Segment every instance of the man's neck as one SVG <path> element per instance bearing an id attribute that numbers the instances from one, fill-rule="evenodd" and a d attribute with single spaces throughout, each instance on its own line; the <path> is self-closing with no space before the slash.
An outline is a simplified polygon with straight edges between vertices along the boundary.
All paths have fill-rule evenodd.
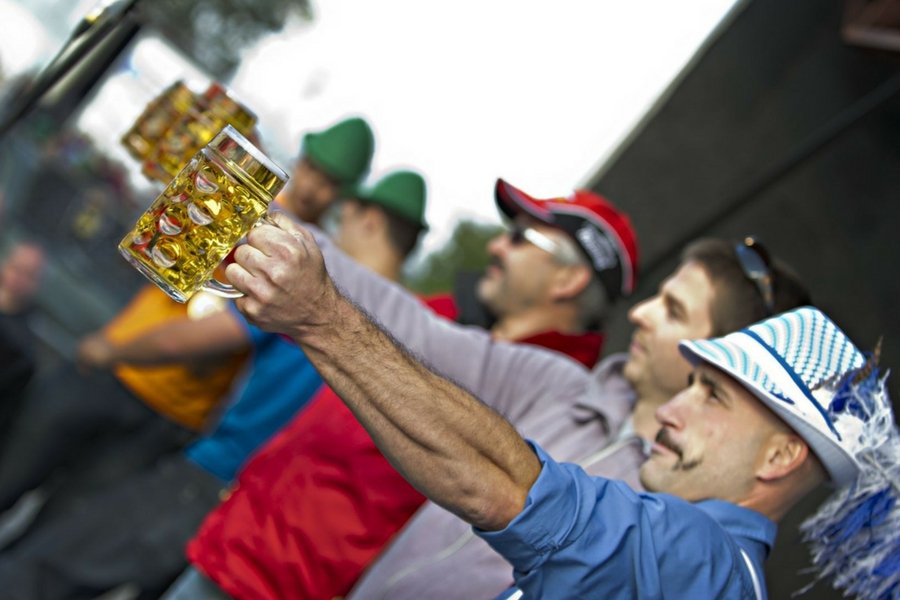
<path id="1" fill-rule="evenodd" d="M 659 430 L 659 422 L 656 420 L 655 413 L 658 407 L 665 403 L 672 396 L 660 390 L 645 391 L 637 390 L 638 395 L 633 414 L 633 419 L 635 431 L 640 438 L 651 441 L 654 440 Z"/>
<path id="2" fill-rule="evenodd" d="M 359 256 L 350 256 L 361 265 L 389 280 L 399 283 L 402 269 L 403 260 L 397 257 L 396 253 L 388 249 L 373 246 L 368 248 L 366 252 Z"/>
<path id="3" fill-rule="evenodd" d="M 387 279 L 394 282 L 399 282 L 401 278 L 401 269 L 402 263 L 398 263 L 389 261 L 385 261 L 377 264 L 367 264 L 366 266 L 378 274 Z"/>
<path id="4" fill-rule="evenodd" d="M 499 318 L 490 330 L 494 339 L 508 341 L 518 341 L 548 331 L 554 331 L 569 334 L 575 334 L 582 333 L 582 329 L 578 326 L 573 312 L 562 307 L 556 308 L 539 307 L 535 309 Z"/>

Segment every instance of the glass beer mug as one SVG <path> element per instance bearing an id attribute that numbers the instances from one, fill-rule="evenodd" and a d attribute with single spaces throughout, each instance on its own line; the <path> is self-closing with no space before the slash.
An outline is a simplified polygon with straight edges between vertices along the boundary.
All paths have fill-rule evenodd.
<path id="1" fill-rule="evenodd" d="M 249 135 L 257 120 L 254 113 L 231 97 L 223 86 L 213 82 L 192 107 L 172 124 L 157 143 L 153 151 L 144 162 L 142 171 L 149 179 L 157 179 L 163 183 L 178 173 L 189 158 L 208 142 L 227 124 L 233 126 L 240 134 Z"/>
<path id="2" fill-rule="evenodd" d="M 164 136 L 168 130 L 180 117 L 188 112 L 197 102 L 196 95 L 180 80 L 171 85 L 149 103 L 133 125 L 122 137 L 121 142 L 126 149 L 135 159 L 142 161 L 148 158 L 154 153 L 159 142 Z"/>
<path id="3" fill-rule="evenodd" d="M 216 280 L 213 276 L 218 265 L 237 243 L 266 215 L 269 204 L 288 180 L 287 174 L 231 126 L 226 126 L 210 143 L 199 151 L 175 177 L 119 244 L 119 251 L 130 263 L 176 301 L 185 302 L 200 289 L 226 297 L 242 296 L 233 287 Z"/>

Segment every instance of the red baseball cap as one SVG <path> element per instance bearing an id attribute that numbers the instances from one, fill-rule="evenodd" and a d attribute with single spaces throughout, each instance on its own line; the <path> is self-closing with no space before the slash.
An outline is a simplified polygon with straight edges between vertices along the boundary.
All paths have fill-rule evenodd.
<path id="1" fill-rule="evenodd" d="M 544 223 L 558 228 L 569 234 L 588 258 L 598 278 L 604 285 L 612 299 L 630 295 L 636 286 L 638 255 L 637 237 L 628 216 L 600 195 L 587 190 L 576 190 L 571 196 L 547 199 L 537 199 L 499 178 L 495 186 L 495 197 L 499 210 L 511 219 L 523 213 Z"/>

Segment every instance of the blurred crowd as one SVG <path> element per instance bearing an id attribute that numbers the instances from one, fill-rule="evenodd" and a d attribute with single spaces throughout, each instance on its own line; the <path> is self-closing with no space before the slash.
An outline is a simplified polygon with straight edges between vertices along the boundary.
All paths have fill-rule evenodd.
<path id="1" fill-rule="evenodd" d="M 806 525 L 822 576 L 839 575 L 837 585 L 860 597 L 898 597 L 896 432 L 875 353 L 859 350 L 827 316 L 812 306 L 814 288 L 756 239 L 697 239 L 684 248 L 678 265 L 653 296 L 632 304 L 627 316 L 634 332 L 629 348 L 607 348 L 603 337 L 613 306 L 629 301 L 639 278 L 640 234 L 616 204 L 592 190 L 560 190 L 558 197 L 539 198 L 501 178 L 488 191 L 507 227 L 485 247 L 491 265 L 476 278 L 464 278 L 446 295 L 418 297 L 400 287 L 403 266 L 426 229 L 427 176 L 401 167 L 371 182 L 367 177 L 377 143 L 370 123 L 352 116 L 305 134 L 286 187 L 277 198 L 277 225 L 258 226 L 218 271 L 245 295 L 234 301 L 200 291 L 182 305 L 148 282 L 104 328 L 80 339 L 75 359 L 42 370 L 29 321 L 48 251 L 28 239 L 9 246 L 0 266 L 0 598 L 323 598 L 766 598 L 763 566 L 781 516 L 811 491 L 830 484 L 838 496 Z"/>

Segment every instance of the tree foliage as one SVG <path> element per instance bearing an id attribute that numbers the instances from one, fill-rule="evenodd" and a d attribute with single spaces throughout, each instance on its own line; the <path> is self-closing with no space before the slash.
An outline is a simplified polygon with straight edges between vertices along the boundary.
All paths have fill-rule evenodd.
<path id="1" fill-rule="evenodd" d="M 307 19 L 313 18 L 309 0 L 153 0 L 144 2 L 140 7 L 146 23 L 158 31 L 175 46 L 191 57 L 205 70 L 217 79 L 227 80 L 239 64 L 241 51 L 263 35 L 282 29 L 289 15 L 294 14 Z"/>
<path id="2" fill-rule="evenodd" d="M 463 271 L 482 271 L 489 265 L 490 257 L 487 251 L 487 243 L 502 231 L 502 227 L 465 220 L 457 225 L 451 237 L 445 245 L 429 254 L 417 265 L 407 277 L 405 282 L 408 287 L 418 293 L 425 295 L 448 292 L 452 289 L 454 279 L 457 273 Z"/>

